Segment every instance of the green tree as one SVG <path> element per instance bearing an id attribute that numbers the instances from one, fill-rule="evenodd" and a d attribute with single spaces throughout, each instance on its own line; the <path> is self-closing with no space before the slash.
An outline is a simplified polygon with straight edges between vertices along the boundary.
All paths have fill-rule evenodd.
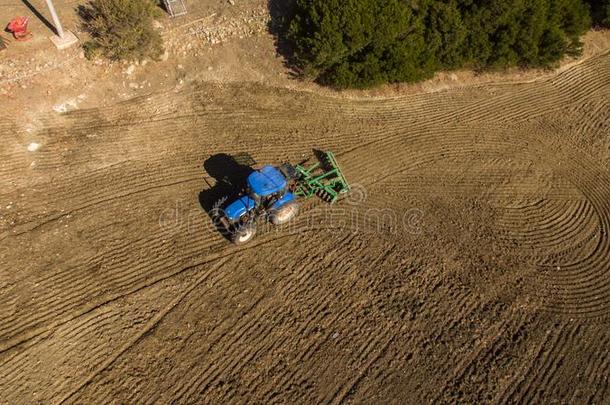
<path id="1" fill-rule="evenodd" d="M 140 60 L 150 57 L 156 60 L 163 52 L 163 42 L 159 33 L 153 26 L 153 20 L 160 13 L 155 1 L 151 0 L 92 0 L 88 6 L 81 9 L 80 13 L 85 29 L 91 34 L 91 40 L 85 42 L 84 47 L 87 57 L 91 58 L 100 55 L 112 60 Z"/>
<path id="2" fill-rule="evenodd" d="M 581 49 L 580 36 L 590 25 L 588 9 L 582 0 L 339 0 L 296 0 L 295 14 L 287 34 L 294 46 L 294 56 L 303 75 L 314 78 L 321 82 L 339 87 L 364 87 L 386 82 L 413 81 L 430 77 L 436 70 L 472 66 L 483 69 L 512 66 L 550 66 L 566 55 L 577 55 Z"/>
<path id="3" fill-rule="evenodd" d="M 426 60 L 427 54 L 423 36 L 424 27 L 404 0 L 297 0 L 296 14 L 289 27 L 289 37 L 295 45 L 295 56 L 305 76 L 316 78 L 323 82 L 343 87 L 363 87 L 385 82 L 417 80 L 430 75 L 429 65 L 433 65 Z"/>
<path id="4" fill-rule="evenodd" d="M 437 68 L 455 68 L 460 66 L 464 63 L 465 55 L 463 49 L 467 35 L 467 29 L 462 20 L 462 16 L 458 8 L 458 4 L 456 0 L 451 0 L 447 2 L 437 1 L 429 1 L 422 4 L 421 19 L 422 17 L 425 29 L 424 35 L 427 51 L 430 52 L 437 63 Z"/>
<path id="5" fill-rule="evenodd" d="M 483 7 L 471 4 L 461 10 L 466 24 L 471 28 L 466 43 L 466 51 L 470 60 L 482 67 L 503 67 L 516 65 L 527 66 L 547 66 L 556 62 L 566 53 L 572 55 L 578 54 L 581 46 L 579 37 L 589 26 L 589 19 L 586 7 L 580 0 L 506 0 L 501 2 L 491 2 Z"/>

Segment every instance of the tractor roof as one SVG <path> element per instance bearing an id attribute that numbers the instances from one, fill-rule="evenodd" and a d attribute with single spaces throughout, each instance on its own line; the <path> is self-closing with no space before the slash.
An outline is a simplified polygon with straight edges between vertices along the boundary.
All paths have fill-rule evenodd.
<path id="1" fill-rule="evenodd" d="M 248 183 L 251 190 L 259 196 L 264 197 L 282 190 L 286 187 L 287 183 L 285 178 L 278 169 L 272 166 L 264 166 L 264 167 L 250 174 L 248 178 Z"/>

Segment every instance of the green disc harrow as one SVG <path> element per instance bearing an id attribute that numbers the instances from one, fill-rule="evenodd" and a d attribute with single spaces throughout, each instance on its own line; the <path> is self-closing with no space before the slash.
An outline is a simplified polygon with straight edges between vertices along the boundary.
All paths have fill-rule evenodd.
<path id="1" fill-rule="evenodd" d="M 338 165 L 332 152 L 323 152 L 319 158 L 319 162 L 307 168 L 300 165 L 294 167 L 298 174 L 297 185 L 295 191 L 296 195 L 306 198 L 316 195 L 332 204 L 339 198 L 340 194 L 346 193 L 351 189 Z"/>

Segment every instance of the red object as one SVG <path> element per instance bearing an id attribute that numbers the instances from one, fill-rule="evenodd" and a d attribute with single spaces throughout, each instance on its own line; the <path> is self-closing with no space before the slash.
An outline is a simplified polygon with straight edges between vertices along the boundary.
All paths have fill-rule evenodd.
<path id="1" fill-rule="evenodd" d="M 13 18 L 8 24 L 7 28 L 14 36 L 15 40 L 20 41 L 24 41 L 29 39 L 32 35 L 27 29 L 29 19 L 27 17 L 19 16 Z"/>

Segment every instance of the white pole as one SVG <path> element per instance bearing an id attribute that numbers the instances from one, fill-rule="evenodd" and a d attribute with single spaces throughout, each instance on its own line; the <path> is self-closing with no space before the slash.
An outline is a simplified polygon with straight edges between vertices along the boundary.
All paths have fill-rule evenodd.
<path id="1" fill-rule="evenodd" d="M 47 4 L 53 20 L 54 22 L 55 27 L 60 38 L 64 39 L 64 32 L 53 4 L 51 0 L 46 0 Z"/>

